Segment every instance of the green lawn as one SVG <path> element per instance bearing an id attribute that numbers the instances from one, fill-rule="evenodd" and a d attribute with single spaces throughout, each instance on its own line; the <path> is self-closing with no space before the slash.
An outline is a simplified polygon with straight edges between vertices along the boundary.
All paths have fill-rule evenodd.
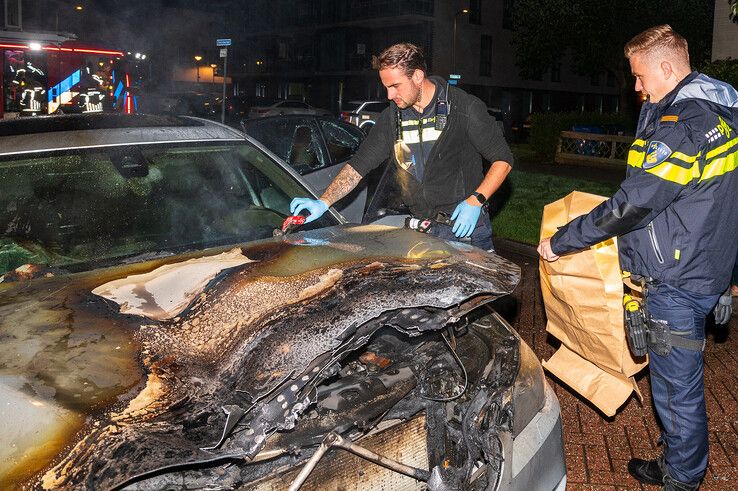
<path id="1" fill-rule="evenodd" d="M 533 245 L 538 245 L 541 219 L 544 205 L 560 199 L 575 190 L 609 197 L 617 190 L 618 186 L 614 184 L 589 181 L 582 179 L 577 179 L 513 170 L 496 194 L 492 204 L 493 223 L 493 235 Z"/>

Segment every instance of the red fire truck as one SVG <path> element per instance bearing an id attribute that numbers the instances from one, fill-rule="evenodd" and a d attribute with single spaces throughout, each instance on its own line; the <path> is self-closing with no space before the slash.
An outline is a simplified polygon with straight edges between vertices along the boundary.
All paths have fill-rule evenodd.
<path id="1" fill-rule="evenodd" d="M 0 87 L 2 98 L 0 106 L 0 118 L 49 114 L 113 111 L 132 113 L 138 111 L 138 89 L 143 79 L 138 73 L 140 61 L 121 51 L 91 46 L 75 40 L 69 40 L 58 43 L 49 43 L 21 41 L 5 41 L 0 38 L 0 51 L 3 66 L 0 72 Z"/>

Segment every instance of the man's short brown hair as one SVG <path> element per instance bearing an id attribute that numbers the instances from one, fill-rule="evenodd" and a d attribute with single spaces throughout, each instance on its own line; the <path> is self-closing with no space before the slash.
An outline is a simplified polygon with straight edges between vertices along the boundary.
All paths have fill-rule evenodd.
<path id="1" fill-rule="evenodd" d="M 689 57 L 687 40 L 671 28 L 669 24 L 664 24 L 647 29 L 634 37 L 625 45 L 624 49 L 625 57 L 629 59 L 636 53 L 641 52 L 649 54 L 658 52 L 666 54 L 678 61 L 682 62 L 689 68 Z"/>
<path id="2" fill-rule="evenodd" d="M 416 69 L 422 70 L 427 73 L 427 67 L 423 51 L 420 47 L 409 43 L 398 43 L 387 48 L 378 56 L 372 57 L 372 65 L 374 69 L 379 70 L 386 68 L 400 68 L 405 72 L 406 76 L 411 77 Z"/>

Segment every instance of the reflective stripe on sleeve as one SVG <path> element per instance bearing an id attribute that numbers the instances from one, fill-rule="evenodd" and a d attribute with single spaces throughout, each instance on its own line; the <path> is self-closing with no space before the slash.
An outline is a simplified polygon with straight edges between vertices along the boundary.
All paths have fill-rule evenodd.
<path id="1" fill-rule="evenodd" d="M 699 165 L 696 161 L 688 169 L 672 162 L 667 161 L 652 168 L 644 170 L 645 171 L 663 179 L 672 182 L 682 185 L 686 185 L 693 180 L 700 178 L 700 172 Z"/>
<path id="2" fill-rule="evenodd" d="M 738 138 L 734 138 L 736 139 L 731 140 L 724 144 L 712 150 L 706 154 L 706 158 L 708 161 L 714 157 L 730 149 L 738 144 Z"/>
<path id="3" fill-rule="evenodd" d="M 700 182 L 734 171 L 738 166 L 738 150 L 729 155 L 724 157 L 715 158 L 706 165 L 699 180 Z"/>

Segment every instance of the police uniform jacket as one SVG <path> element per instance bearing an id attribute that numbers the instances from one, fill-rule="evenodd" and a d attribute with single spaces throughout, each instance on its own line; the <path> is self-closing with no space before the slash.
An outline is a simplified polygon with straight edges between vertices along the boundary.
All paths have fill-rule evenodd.
<path id="1" fill-rule="evenodd" d="M 719 294 L 727 288 L 738 248 L 738 110 L 738 92 L 731 86 L 694 71 L 657 104 L 645 103 L 641 111 L 636 138 L 629 151 L 626 177 L 617 192 L 587 215 L 577 218 L 557 231 L 550 241 L 553 252 L 560 255 L 593 245 L 612 236 L 618 236 L 620 262 L 622 270 L 700 294 Z"/>

